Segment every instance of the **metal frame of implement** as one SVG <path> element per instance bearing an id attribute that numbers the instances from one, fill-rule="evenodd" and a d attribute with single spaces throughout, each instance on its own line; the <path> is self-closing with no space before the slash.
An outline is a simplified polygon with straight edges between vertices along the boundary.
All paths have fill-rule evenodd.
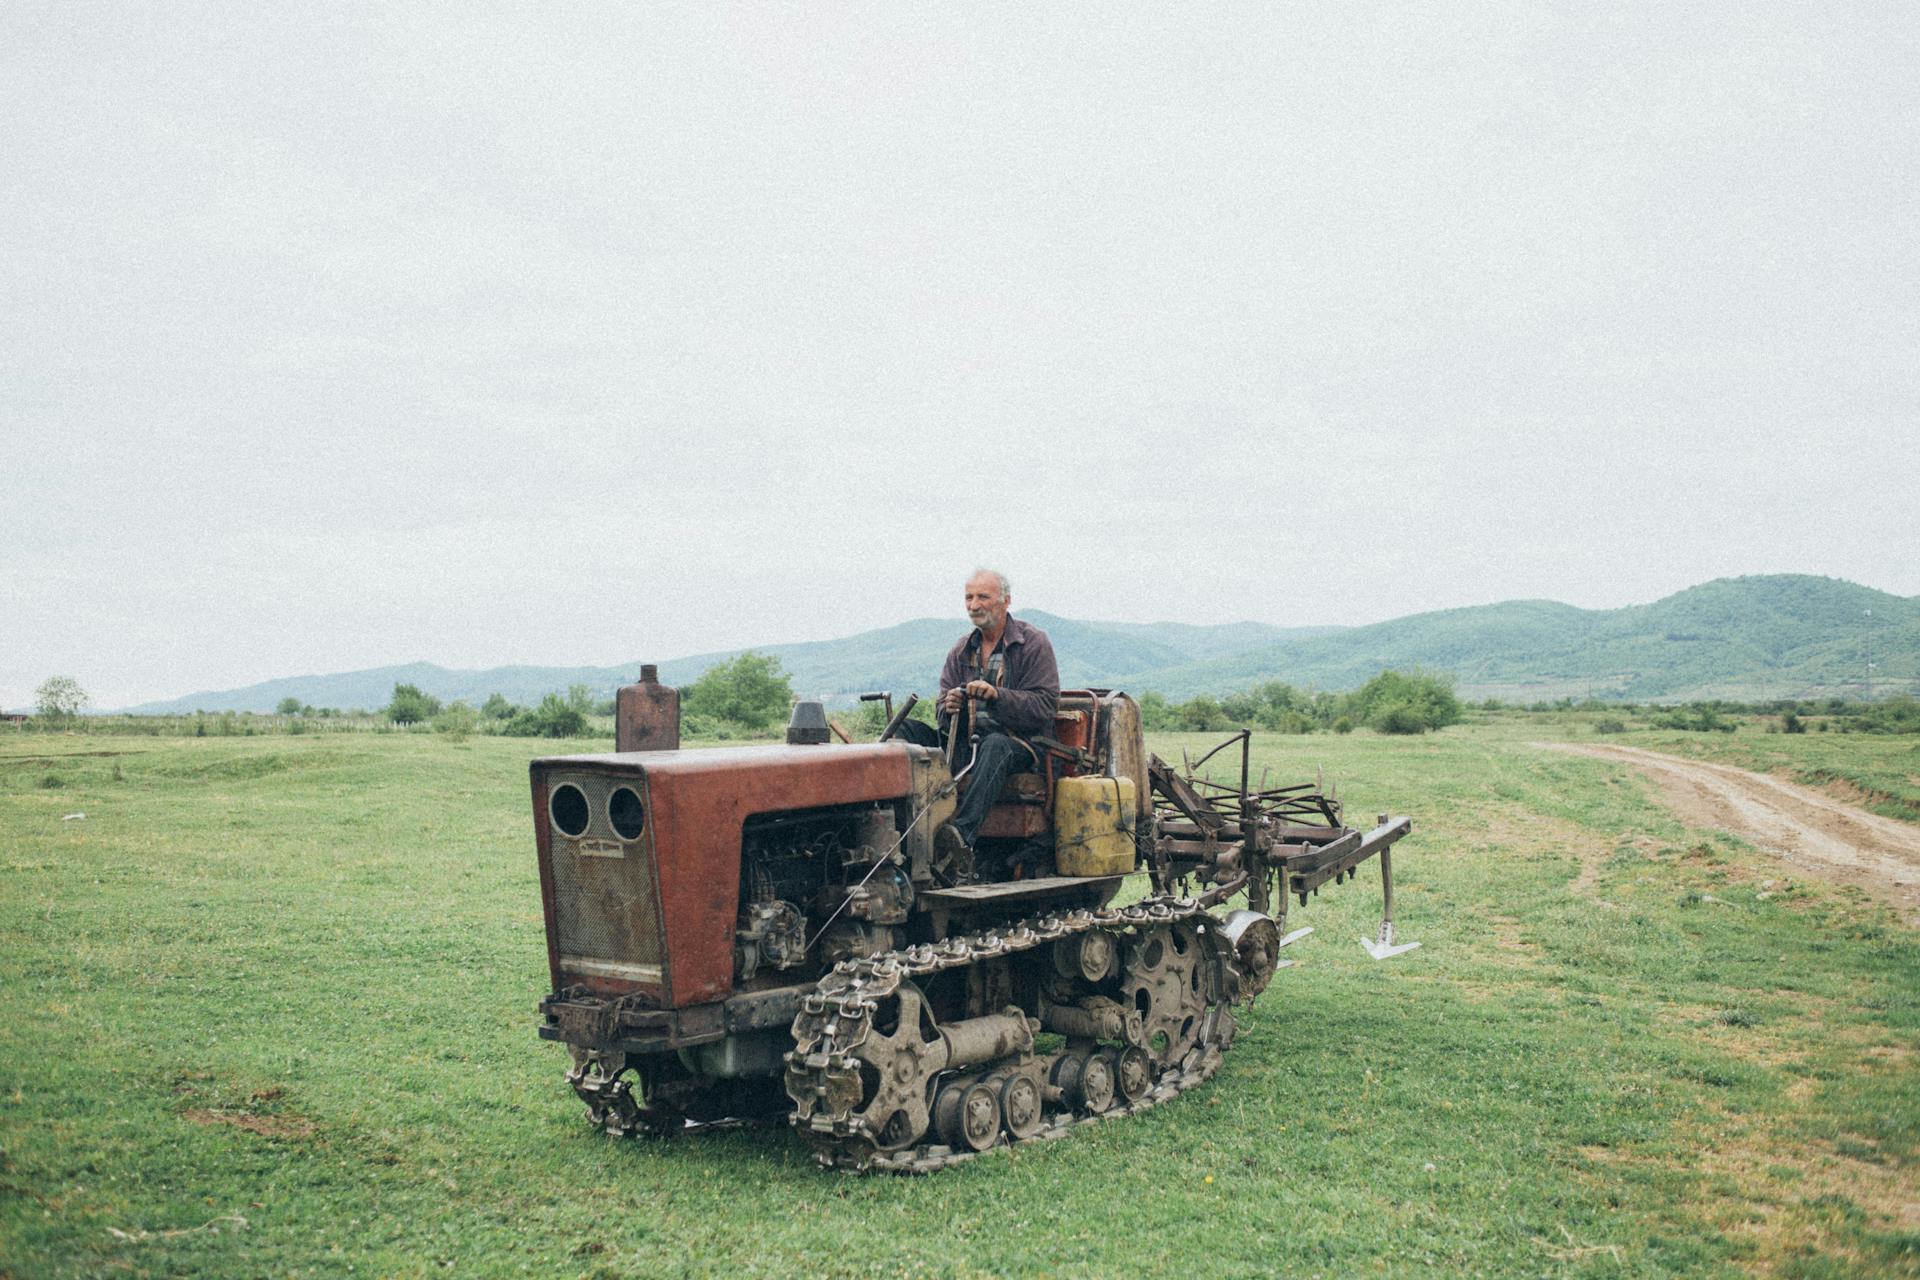
<path id="1" fill-rule="evenodd" d="M 1284 930 L 1290 897 L 1302 905 L 1327 882 L 1339 883 L 1353 876 L 1361 864 L 1378 853 L 1382 873 L 1383 917 L 1375 936 L 1360 943 L 1376 961 L 1414 950 L 1419 942 L 1396 942 L 1393 921 L 1391 846 L 1411 832 L 1411 818 L 1380 814 L 1373 829 L 1364 832 L 1344 826 L 1337 801 L 1312 782 L 1279 787 L 1253 786 L 1250 777 L 1250 730 L 1242 729 L 1178 771 L 1155 755 L 1149 762 L 1149 775 L 1155 798 L 1158 834 L 1149 863 L 1156 889 L 1165 892 L 1189 877 L 1213 885 L 1244 875 L 1250 908 L 1273 916 L 1283 935 L 1282 947 L 1309 934 L 1310 928 L 1288 933 Z M 1199 773 L 1208 760 L 1236 743 L 1241 749 L 1238 787 L 1216 782 Z"/>

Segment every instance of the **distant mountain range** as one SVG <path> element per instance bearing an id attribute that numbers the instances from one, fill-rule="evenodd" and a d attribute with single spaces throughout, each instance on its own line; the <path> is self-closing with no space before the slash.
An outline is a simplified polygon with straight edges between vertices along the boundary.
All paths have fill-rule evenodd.
<path id="1" fill-rule="evenodd" d="M 1906 598 L 1840 580 L 1801 574 L 1718 579 L 1646 605 L 1594 611 L 1548 601 L 1520 601 L 1425 613 L 1362 627 L 1283 628 L 1248 622 L 1211 625 L 1080 621 L 1031 610 L 1018 614 L 1050 633 L 1066 686 L 1156 690 L 1178 701 L 1202 692 L 1220 694 L 1272 679 L 1330 691 L 1352 688 L 1385 668 L 1418 668 L 1453 675 L 1463 696 L 1527 701 L 1565 696 L 1650 701 L 1722 697 L 1746 700 L 1862 693 L 1870 632 L 1875 690 L 1920 689 L 1920 597 Z M 384 707 L 397 683 L 412 684 L 443 700 L 482 701 L 495 691 L 520 704 L 579 683 L 603 697 L 637 677 L 639 659 L 612 667 L 508 667 L 458 671 L 423 662 L 335 674 L 288 677 L 240 689 L 203 692 L 126 709 L 145 714 L 209 711 L 270 711 L 287 696 L 322 708 Z M 870 690 L 930 692 L 944 654 L 965 627 L 964 620 L 928 618 L 833 640 L 759 647 L 780 660 L 797 692 L 839 700 Z M 658 661 L 662 681 L 683 686 L 739 650 Z"/>

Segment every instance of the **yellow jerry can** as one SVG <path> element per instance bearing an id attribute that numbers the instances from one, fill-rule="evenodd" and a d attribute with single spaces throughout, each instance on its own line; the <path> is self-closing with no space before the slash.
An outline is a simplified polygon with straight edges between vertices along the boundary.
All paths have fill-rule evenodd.
<path id="1" fill-rule="evenodd" d="M 1056 866 L 1059 874 L 1067 876 L 1103 876 L 1130 873 L 1136 865 L 1135 829 L 1137 809 L 1135 783 L 1128 777 L 1078 776 L 1059 779 L 1055 785 Z"/>

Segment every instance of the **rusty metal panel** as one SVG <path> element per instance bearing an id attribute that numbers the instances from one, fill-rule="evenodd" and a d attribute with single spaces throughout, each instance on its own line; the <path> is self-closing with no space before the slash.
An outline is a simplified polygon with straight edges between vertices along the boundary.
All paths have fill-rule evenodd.
<path id="1" fill-rule="evenodd" d="M 615 724 L 616 748 L 618 752 L 676 750 L 680 747 L 681 719 L 678 690 L 658 682 L 656 665 L 642 665 L 640 681 L 617 689 Z"/>
<path id="2" fill-rule="evenodd" d="M 989 812 L 979 828 L 978 836 L 992 838 L 1017 838 L 1037 836 L 1048 831 L 1051 825 L 1046 809 L 1042 805 L 1019 802 L 996 804 Z"/>
<path id="3" fill-rule="evenodd" d="M 558 992 L 562 987 L 556 921 L 556 912 L 551 861 L 551 844 L 547 816 L 547 790 L 545 781 L 537 763 L 531 770 L 531 786 L 536 835 L 536 848 L 552 990 Z"/>
<path id="4" fill-rule="evenodd" d="M 570 981 L 608 992 L 657 991 L 664 1007 L 683 1008 L 726 998 L 732 991 L 735 930 L 739 907 L 742 824 L 753 814 L 897 799 L 912 792 L 911 750 L 904 742 L 847 746 L 771 746 L 548 758 L 534 763 L 537 777 L 594 775 L 642 779 L 648 807 L 647 839 L 659 921 L 658 947 L 629 957 L 603 957 L 616 963 L 660 966 L 658 986 L 630 974 L 582 972 L 568 965 L 564 951 L 557 964 L 556 990 Z M 558 908 L 547 917 L 550 939 L 568 917 Z M 538 827 L 550 826 L 543 812 Z"/>
<path id="5" fill-rule="evenodd" d="M 665 753 L 644 761 L 656 800 L 657 844 L 661 850 L 660 885 L 674 967 L 668 999 L 675 1008 L 725 998 L 732 990 L 734 933 L 738 909 L 742 824 L 752 814 L 899 798 L 909 793 L 912 781 L 905 744 L 890 743 L 854 746 L 778 746 Z"/>

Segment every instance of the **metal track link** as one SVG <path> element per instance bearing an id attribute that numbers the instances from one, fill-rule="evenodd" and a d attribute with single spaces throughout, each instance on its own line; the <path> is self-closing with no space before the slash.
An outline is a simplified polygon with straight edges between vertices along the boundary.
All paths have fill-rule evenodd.
<path id="1" fill-rule="evenodd" d="M 645 1113 L 633 1096 L 631 1083 L 621 1077 L 619 1071 L 608 1075 L 597 1055 L 578 1062 L 567 1074 L 567 1080 L 586 1107 L 590 1125 L 615 1137 L 631 1137 L 650 1130 Z"/>
<path id="2" fill-rule="evenodd" d="M 1211 1078 L 1233 1038 L 1232 1006 L 1241 986 L 1232 948 L 1221 934 L 1221 922 L 1191 898 L 1159 896 L 1129 906 L 1057 914 L 838 964 L 805 999 L 792 1028 L 795 1047 L 787 1056 L 787 1088 L 796 1105 L 788 1120 L 810 1143 L 821 1166 L 856 1171 L 933 1172 L 1018 1141 L 1040 1141 L 1064 1136 L 1080 1124 L 1145 1110 Z M 1151 1062 L 1129 1096 L 1115 1096 L 1112 1105 L 1089 1114 L 1052 1099 L 1038 1130 L 1018 1139 L 1003 1131 L 980 1151 L 942 1144 L 933 1130 L 904 1135 L 872 1132 L 873 1122 L 857 1112 L 876 1091 L 895 1083 L 882 1079 L 877 1086 L 869 1041 L 895 1055 L 881 1061 L 898 1064 L 899 1090 L 931 1093 L 940 1071 L 913 1076 L 914 1053 L 932 1055 L 925 1042 L 895 1048 L 905 1037 L 899 1028 L 884 1035 L 875 1026 L 875 1013 L 914 980 L 1033 950 L 1071 936 L 1101 930 L 1119 936 L 1130 956 L 1122 981 L 1142 984 L 1164 959 L 1148 960 L 1152 931 L 1192 920 L 1201 954 L 1186 961 L 1191 984 L 1199 991 L 1187 1029 L 1171 1042 L 1168 1061 Z M 1013 1053 L 978 1066 L 983 1073 L 1011 1065 L 1033 1069 L 1036 1055 Z M 911 987 L 912 1000 L 898 1003 L 918 1013 L 923 1004 Z"/>

